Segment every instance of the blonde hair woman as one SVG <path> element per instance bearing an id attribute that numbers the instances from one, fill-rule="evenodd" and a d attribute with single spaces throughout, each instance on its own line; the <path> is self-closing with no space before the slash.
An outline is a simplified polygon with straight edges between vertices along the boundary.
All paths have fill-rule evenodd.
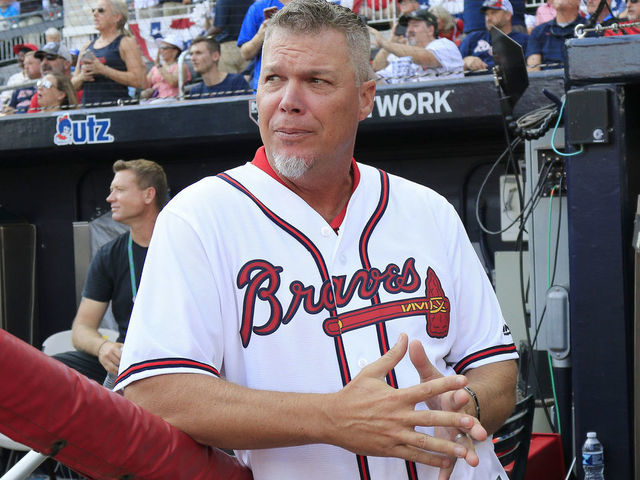
<path id="1" fill-rule="evenodd" d="M 126 4 L 121 0 L 98 0 L 96 6 L 92 9 L 94 20 L 94 25 L 100 34 L 98 38 L 83 47 L 78 58 L 78 63 L 72 81 L 76 90 L 83 89 L 83 104 L 115 103 L 119 100 L 129 100 L 128 87 L 143 88 L 145 81 L 145 69 L 141 54 L 135 39 L 125 31 L 125 26 L 128 20 L 128 10 Z"/>

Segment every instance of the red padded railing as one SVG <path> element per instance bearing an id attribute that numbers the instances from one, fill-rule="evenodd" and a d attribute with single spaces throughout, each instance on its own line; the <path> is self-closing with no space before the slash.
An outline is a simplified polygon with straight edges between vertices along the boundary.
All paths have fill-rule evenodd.
<path id="1" fill-rule="evenodd" d="M 92 480 L 122 479 L 171 480 L 252 480 L 252 473 L 234 458 L 219 450 L 198 444 L 189 436 L 121 396 L 92 381 L 4 331 L 0 329 L 0 431 L 11 438 L 55 459 Z"/>

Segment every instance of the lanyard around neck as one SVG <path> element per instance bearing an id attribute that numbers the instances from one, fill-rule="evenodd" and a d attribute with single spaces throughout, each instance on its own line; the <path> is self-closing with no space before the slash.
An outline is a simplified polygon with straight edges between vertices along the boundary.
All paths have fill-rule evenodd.
<path id="1" fill-rule="evenodd" d="M 128 242 L 128 253 L 129 269 L 131 284 L 132 298 L 135 303 L 137 292 L 135 277 L 135 268 L 133 258 L 132 243 L 132 237 L 129 231 Z"/>

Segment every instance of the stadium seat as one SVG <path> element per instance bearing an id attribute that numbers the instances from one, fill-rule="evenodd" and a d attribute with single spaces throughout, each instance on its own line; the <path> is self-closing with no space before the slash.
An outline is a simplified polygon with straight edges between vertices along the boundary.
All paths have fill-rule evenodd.
<path id="1" fill-rule="evenodd" d="M 535 405 L 534 395 L 530 395 L 525 398 L 517 402 L 513 413 L 497 431 L 493 434 L 494 449 L 501 463 L 505 468 L 511 480 L 523 480 L 525 477 L 529 448 L 531 437 L 533 420 Z"/>

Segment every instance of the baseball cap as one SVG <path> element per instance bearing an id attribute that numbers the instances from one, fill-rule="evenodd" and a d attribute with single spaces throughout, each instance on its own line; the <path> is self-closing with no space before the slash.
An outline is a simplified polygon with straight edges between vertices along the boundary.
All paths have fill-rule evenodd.
<path id="1" fill-rule="evenodd" d="M 399 25 L 407 26 L 410 20 L 417 20 L 424 21 L 428 24 L 430 24 L 437 28 L 437 20 L 436 16 L 431 13 L 426 9 L 420 9 L 412 11 L 408 14 L 400 16 L 398 20 Z"/>
<path id="2" fill-rule="evenodd" d="M 513 15 L 513 8 L 510 0 L 485 0 L 480 10 L 483 14 L 487 9 L 498 9 L 506 11 Z"/>
<path id="3" fill-rule="evenodd" d="M 181 51 L 184 50 L 184 42 L 177 37 L 176 35 L 170 34 L 162 38 L 157 38 L 155 41 L 158 46 L 161 46 L 162 43 L 166 43 L 176 47 L 177 48 Z"/>
<path id="4" fill-rule="evenodd" d="M 13 46 L 13 52 L 16 56 L 20 51 L 25 50 L 37 51 L 38 49 L 39 48 L 35 45 L 30 43 L 21 43 L 23 44 L 18 44 Z"/>
<path id="5" fill-rule="evenodd" d="M 52 55 L 56 55 L 68 61 L 72 60 L 70 52 L 64 44 L 57 42 L 49 42 L 40 49 L 35 53 L 35 57 L 41 59 L 45 56 L 50 54 Z"/>

